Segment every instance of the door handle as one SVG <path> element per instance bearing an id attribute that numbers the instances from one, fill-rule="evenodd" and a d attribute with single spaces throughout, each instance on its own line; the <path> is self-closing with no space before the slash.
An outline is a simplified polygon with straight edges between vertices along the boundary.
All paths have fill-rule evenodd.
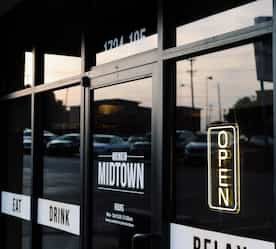
<path id="1" fill-rule="evenodd" d="M 136 241 L 141 240 L 156 240 L 161 238 L 162 237 L 158 234 L 154 234 L 146 233 L 145 234 L 141 233 L 136 233 L 138 234 L 134 234 L 131 240 L 131 249 L 137 249 L 136 246 Z"/>

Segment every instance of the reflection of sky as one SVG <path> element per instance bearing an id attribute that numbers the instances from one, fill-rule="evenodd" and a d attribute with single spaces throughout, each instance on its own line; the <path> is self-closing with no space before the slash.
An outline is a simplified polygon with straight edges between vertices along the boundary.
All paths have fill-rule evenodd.
<path id="1" fill-rule="evenodd" d="M 205 82 L 207 76 L 211 75 L 215 78 L 210 83 L 209 94 L 214 96 L 210 98 L 210 103 L 215 107 L 217 104 L 216 84 L 220 82 L 223 104 L 223 108 L 229 108 L 239 97 L 255 95 L 255 91 L 259 89 L 259 84 L 256 79 L 255 60 L 253 46 L 249 45 L 227 51 L 200 57 L 195 62 L 195 68 L 197 71 L 195 75 L 195 93 L 196 97 L 195 102 L 197 106 L 203 108 L 205 99 Z M 177 37 L 178 45 L 230 31 L 254 24 L 254 18 L 258 16 L 272 16 L 272 0 L 259 0 L 234 9 L 217 14 L 178 28 Z M 65 56 L 45 55 L 45 81 L 50 82 L 74 75 L 81 73 L 81 63 L 80 58 Z M 156 47 L 157 43 L 156 35 L 135 43 L 126 45 L 97 55 L 98 63 L 104 63 L 150 49 Z M 151 106 L 151 84 L 134 84 L 133 86 L 116 88 L 112 91 L 105 91 L 100 98 L 121 98 L 121 96 L 128 96 L 127 98 L 140 101 L 142 106 Z M 190 69 L 186 61 L 178 64 L 178 84 L 184 84 L 179 95 L 184 95 L 179 104 L 190 105 L 191 100 L 187 98 L 190 93 L 188 85 L 189 83 L 189 74 L 185 71 Z M 79 103 L 80 94 L 79 90 L 69 89 L 70 93 L 67 98 L 68 105 L 75 105 Z M 66 96 L 66 92 L 60 92 L 57 98 L 65 100 Z M 30 60 L 28 56 L 27 61 L 29 70 L 31 67 Z M 266 87 L 271 89 L 272 85 L 268 83 Z M 102 91 L 98 91 L 99 97 Z"/>
<path id="2" fill-rule="evenodd" d="M 212 76 L 214 80 L 208 80 L 209 105 L 211 105 L 211 121 L 218 120 L 218 97 L 217 86 L 219 83 L 221 96 L 222 110 L 228 111 L 240 98 L 247 96 L 256 96 L 256 91 L 260 89 L 260 82 L 257 80 L 254 48 L 252 44 L 240 47 L 222 51 L 195 58 L 194 65 L 195 74 L 194 75 L 194 95 L 195 107 L 202 109 L 202 115 L 205 116 L 206 104 L 206 78 Z M 177 63 L 177 84 L 178 96 L 177 101 L 178 105 L 191 106 L 190 74 L 186 71 L 190 70 L 190 66 L 189 61 L 182 61 Z M 273 85 L 270 83 L 265 83 L 265 89 L 272 89 Z"/>
<path id="3" fill-rule="evenodd" d="M 80 74 L 81 72 L 81 58 L 79 57 L 68 56 L 54 55 L 46 54 L 45 57 L 45 82 L 51 82 L 59 80 L 64 78 L 69 77 Z"/>
<path id="4" fill-rule="evenodd" d="M 95 100 L 110 99 L 122 99 L 132 101 L 136 101 L 140 103 L 139 105 L 142 106 L 151 107 L 152 105 L 152 80 L 151 78 L 147 78 L 125 84 L 115 85 L 110 87 L 99 89 L 95 91 Z"/>
<path id="5" fill-rule="evenodd" d="M 33 60 L 32 53 L 30 52 L 26 52 L 25 55 L 25 70 L 24 81 L 24 85 L 32 85 L 33 81 L 33 76 L 32 72 L 33 66 Z"/>
<path id="6" fill-rule="evenodd" d="M 74 86 L 76 87 L 72 87 L 65 89 L 59 90 L 54 92 L 56 100 L 58 100 L 62 101 L 63 105 L 67 107 L 74 106 L 78 106 L 80 105 L 81 93 L 81 88 L 78 86 Z"/>
<path id="7" fill-rule="evenodd" d="M 96 90 L 95 96 L 95 100 L 110 99 L 120 99 L 139 102 L 139 106 L 152 107 L 152 81 L 150 77 L 145 79 L 137 80 L 137 81 L 124 84 L 116 85 Z M 77 86 L 66 89 L 55 91 L 55 98 L 62 101 L 64 105 L 69 106 L 80 105 L 80 100 L 81 94 L 80 87 Z"/>
<path id="8" fill-rule="evenodd" d="M 177 45 L 180 45 L 211 37 L 217 35 L 232 31 L 249 26 L 254 25 L 254 18 L 260 16 L 272 16 L 272 0 L 258 0 L 248 4 L 221 13 L 204 18 L 200 20 L 187 25 L 180 26 L 177 30 Z"/>

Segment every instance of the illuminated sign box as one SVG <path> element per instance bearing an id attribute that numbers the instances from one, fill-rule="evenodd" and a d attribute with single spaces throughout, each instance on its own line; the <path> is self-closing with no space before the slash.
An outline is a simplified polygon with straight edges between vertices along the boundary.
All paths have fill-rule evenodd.
<path id="1" fill-rule="evenodd" d="M 227 124 L 225 125 L 221 125 L 208 128 L 208 205 L 212 210 L 223 211 L 233 213 L 238 213 L 240 210 L 240 178 L 239 155 L 239 129 L 237 125 L 231 125 Z"/>

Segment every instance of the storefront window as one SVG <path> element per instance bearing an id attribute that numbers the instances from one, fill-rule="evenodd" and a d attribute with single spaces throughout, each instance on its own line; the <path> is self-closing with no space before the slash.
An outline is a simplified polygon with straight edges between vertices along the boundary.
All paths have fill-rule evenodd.
<path id="1" fill-rule="evenodd" d="M 220 231 L 242 236 L 272 241 L 273 207 L 273 97 L 272 70 L 272 46 L 271 37 L 250 44 L 177 62 L 177 78 L 176 119 L 175 168 L 176 172 L 175 189 L 176 196 L 175 223 L 193 226 L 209 230 Z M 216 160 L 221 160 L 213 153 L 216 143 L 224 147 L 224 142 L 214 140 L 212 136 L 218 134 L 208 135 L 211 127 L 226 127 L 227 125 L 238 129 L 239 135 L 233 144 L 238 148 L 235 153 L 239 167 L 240 180 L 239 187 L 239 207 L 234 213 L 215 210 L 210 207 L 209 198 L 209 183 L 210 177 L 220 177 L 219 173 L 209 174 L 209 167 L 213 167 L 211 158 L 215 156 Z M 219 200 L 218 194 L 217 202 L 222 205 L 230 204 L 231 195 Z M 225 157 L 230 158 L 233 152 L 230 151 Z M 218 183 L 223 185 L 225 178 Z M 219 166 L 223 165 L 220 161 Z"/>
<path id="2" fill-rule="evenodd" d="M 2 189 L 1 190 L 1 211 L 3 215 L 2 218 L 6 236 L 4 243 L 4 248 L 26 249 L 31 247 L 31 237 L 30 230 L 31 226 L 30 219 L 30 211 L 31 180 L 32 174 L 31 154 L 32 141 L 31 118 L 31 97 L 25 97 L 4 103 L 0 103 L 5 106 L 2 110 L 2 125 L 1 123 L 3 144 L 1 148 L 2 167 L 1 178 Z"/>
<path id="3" fill-rule="evenodd" d="M 80 203 L 80 88 L 79 86 L 45 93 L 41 96 L 43 101 L 43 135 L 41 148 L 43 149 L 43 195 L 38 201 L 38 223 L 45 226 L 42 231 L 42 245 L 44 249 L 48 248 L 55 249 L 62 247 L 73 249 L 79 248 L 79 239 L 75 231 L 79 229 L 78 224 L 72 224 L 75 220 L 79 221 L 79 213 L 73 213 L 78 207 Z M 74 205 L 72 209 L 70 205 Z"/>

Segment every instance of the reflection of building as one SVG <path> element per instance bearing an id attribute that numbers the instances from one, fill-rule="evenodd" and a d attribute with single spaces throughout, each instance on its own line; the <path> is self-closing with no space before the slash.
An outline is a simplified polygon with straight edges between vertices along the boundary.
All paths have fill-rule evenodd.
<path id="1" fill-rule="evenodd" d="M 139 102 L 120 99 L 112 99 L 106 100 L 95 101 L 94 105 L 95 117 L 95 125 L 96 133 L 105 133 L 107 132 L 113 134 L 127 135 L 132 134 L 142 134 L 150 131 L 151 108 L 147 107 L 143 107 L 139 106 Z M 124 119 L 124 123 L 120 122 Z"/>
<path id="2" fill-rule="evenodd" d="M 68 113 L 68 118 L 70 126 L 69 128 L 73 131 L 72 132 L 78 131 L 79 129 L 80 112 L 80 107 L 78 106 L 71 106 L 69 110 L 67 111 Z"/>
<path id="3" fill-rule="evenodd" d="M 201 112 L 200 114 L 201 109 L 199 108 L 194 108 L 182 106 L 178 106 L 176 109 L 176 129 L 179 130 L 191 130 L 196 131 L 200 130 L 200 124 Z"/>

